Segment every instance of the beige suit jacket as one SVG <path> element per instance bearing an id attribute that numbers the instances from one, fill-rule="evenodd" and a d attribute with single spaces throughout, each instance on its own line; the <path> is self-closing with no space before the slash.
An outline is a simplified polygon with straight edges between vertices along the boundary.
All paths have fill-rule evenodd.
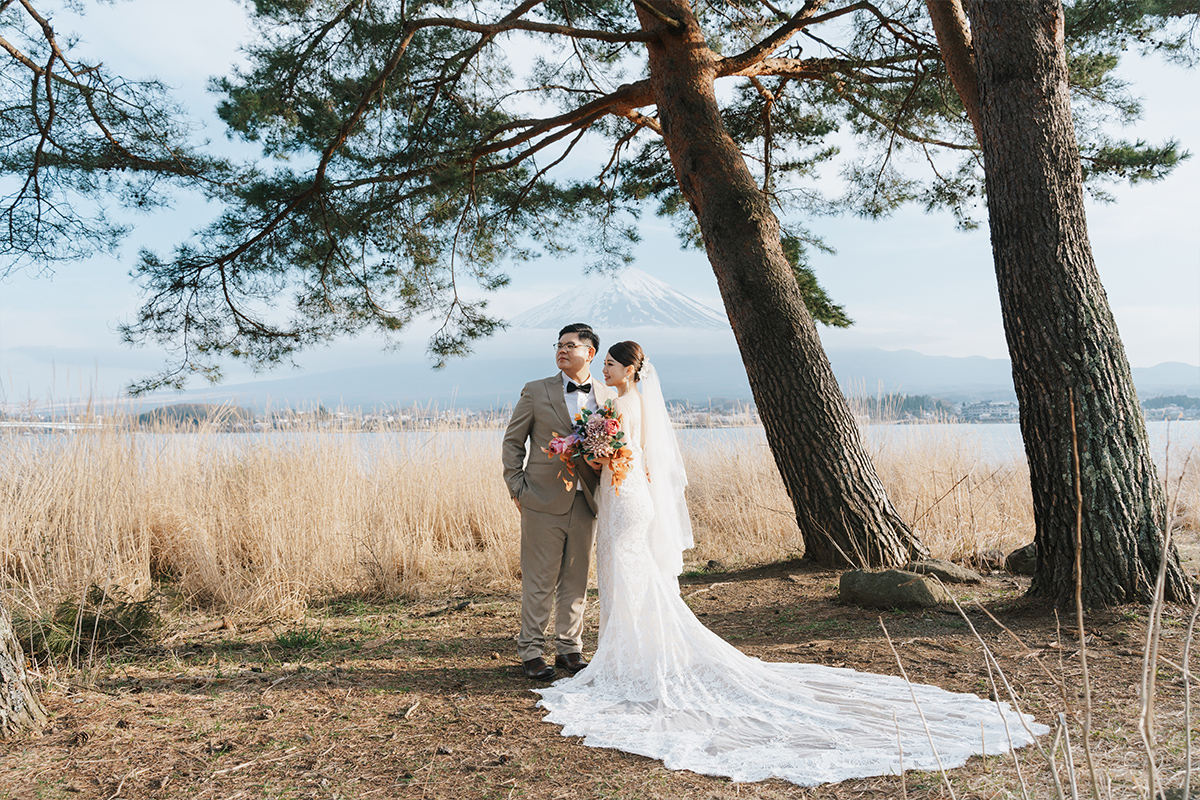
<path id="1" fill-rule="evenodd" d="M 551 458 L 541 451 L 554 435 L 565 435 L 570 432 L 573 422 L 568 410 L 563 392 L 562 373 L 547 378 L 529 382 L 523 389 L 505 433 L 502 446 L 503 476 L 512 497 L 531 510 L 551 514 L 567 514 L 574 500 L 575 488 L 567 489 L 563 479 L 582 482 L 584 495 L 590 507 L 595 511 L 594 491 L 598 483 L 598 476 L 580 457 L 574 459 L 575 478 L 569 475 L 563 462 L 557 457 Z M 616 396 L 615 390 L 593 377 L 593 389 L 598 405 Z"/>

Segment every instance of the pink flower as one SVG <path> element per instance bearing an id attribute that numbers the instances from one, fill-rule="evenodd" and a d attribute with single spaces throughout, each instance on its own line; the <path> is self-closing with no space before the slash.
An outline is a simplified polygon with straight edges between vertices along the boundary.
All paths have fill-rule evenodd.
<path id="1" fill-rule="evenodd" d="M 620 429 L 620 425 L 618 421 L 614 419 L 606 419 L 606 431 L 608 435 L 615 435 Z"/>
<path id="2" fill-rule="evenodd" d="M 550 440 L 549 445 L 549 453 L 552 455 L 560 455 L 566 451 L 570 446 L 569 437 L 555 437 Z"/>

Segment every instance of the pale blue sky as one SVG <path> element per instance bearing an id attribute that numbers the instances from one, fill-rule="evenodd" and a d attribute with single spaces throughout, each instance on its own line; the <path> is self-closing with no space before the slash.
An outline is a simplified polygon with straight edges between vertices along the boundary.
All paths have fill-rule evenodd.
<path id="1" fill-rule="evenodd" d="M 933 355 L 1007 357 L 986 229 L 967 234 L 956 231 L 948 214 L 927 215 L 911 207 L 881 223 L 849 218 L 816 219 L 812 226 L 839 252 L 813 260 L 820 281 L 858 323 L 850 330 L 821 330 L 825 346 L 911 349 Z M 172 210 L 142 219 L 119 257 L 60 266 L 50 278 L 16 274 L 0 284 L 0 401 L 110 393 L 161 364 L 162 353 L 124 348 L 115 332 L 116 323 L 133 315 L 141 302 L 127 272 L 139 246 L 163 250 L 206 222 L 212 210 L 190 199 Z M 1200 153 L 1162 184 L 1114 188 L 1118 203 L 1089 206 L 1089 223 L 1095 255 L 1132 364 L 1146 367 L 1166 361 L 1200 362 Z M 205 92 L 206 79 L 237 58 L 237 48 L 247 35 L 239 8 L 230 0 L 134 0 L 93 9 L 87 18 L 85 43 L 114 70 L 135 76 L 159 76 L 180 93 L 194 112 L 211 116 L 212 97 Z M 1197 74 L 1150 60 L 1132 60 L 1122 69 L 1145 103 L 1144 121 L 1124 136 L 1157 142 L 1174 135 L 1193 151 L 1200 151 L 1200 110 Z M 648 213 L 636 265 L 704 303 L 721 307 L 715 281 L 703 253 L 679 250 L 669 227 Z M 544 301 L 581 279 L 582 259 L 542 260 L 512 268 L 513 284 L 495 297 L 494 307 L 513 314 Z M 382 354 L 373 340 L 348 341 L 300 357 L 306 371 L 421 359 L 425 342 L 419 329 L 408 336 L 401 354 Z M 230 382 L 249 378 L 247 369 L 233 364 L 227 374 Z M 223 142 L 225 133 L 214 120 L 205 136 Z"/>

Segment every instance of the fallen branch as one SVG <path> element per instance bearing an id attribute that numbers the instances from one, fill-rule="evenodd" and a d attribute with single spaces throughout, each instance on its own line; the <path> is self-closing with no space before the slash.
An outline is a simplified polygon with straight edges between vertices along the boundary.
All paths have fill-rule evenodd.
<path id="1" fill-rule="evenodd" d="M 249 767 L 255 764 L 261 763 L 265 764 L 274 763 L 285 760 L 293 756 L 299 748 L 293 747 L 286 751 L 284 755 L 277 758 L 265 760 L 257 759 L 242 763 L 234 767 L 215 771 L 210 776 L 210 778 L 220 775 L 233 773 Z"/>
<path id="2" fill-rule="evenodd" d="M 413 702 L 406 710 L 401 713 L 401 718 L 408 719 L 412 716 L 420 704 L 420 699 L 416 698 Z"/>
<path id="3" fill-rule="evenodd" d="M 236 628 L 227 616 L 223 616 L 219 619 L 210 621 L 190 629 L 178 632 L 169 637 L 163 641 L 164 645 L 186 637 L 219 630 L 235 630 Z"/>
<path id="4" fill-rule="evenodd" d="M 685 598 L 690 598 L 709 591 L 717 587 L 726 585 L 730 582 L 716 582 L 704 588 L 694 591 L 685 596 Z"/>
<path id="5" fill-rule="evenodd" d="M 437 616 L 455 611 L 459 611 L 468 607 L 473 603 L 469 599 L 452 606 L 448 604 L 443 608 L 432 611 L 422 615 L 422 618 L 428 618 Z"/>

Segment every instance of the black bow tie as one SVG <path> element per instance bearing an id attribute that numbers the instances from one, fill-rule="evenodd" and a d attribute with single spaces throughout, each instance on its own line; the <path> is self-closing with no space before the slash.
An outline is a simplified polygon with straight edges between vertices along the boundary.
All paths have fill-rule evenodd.
<path id="1" fill-rule="evenodd" d="M 566 390 L 568 394 L 578 391 L 585 393 L 590 393 L 592 389 L 592 383 L 587 383 L 579 385 L 571 381 L 568 381 Z"/>

